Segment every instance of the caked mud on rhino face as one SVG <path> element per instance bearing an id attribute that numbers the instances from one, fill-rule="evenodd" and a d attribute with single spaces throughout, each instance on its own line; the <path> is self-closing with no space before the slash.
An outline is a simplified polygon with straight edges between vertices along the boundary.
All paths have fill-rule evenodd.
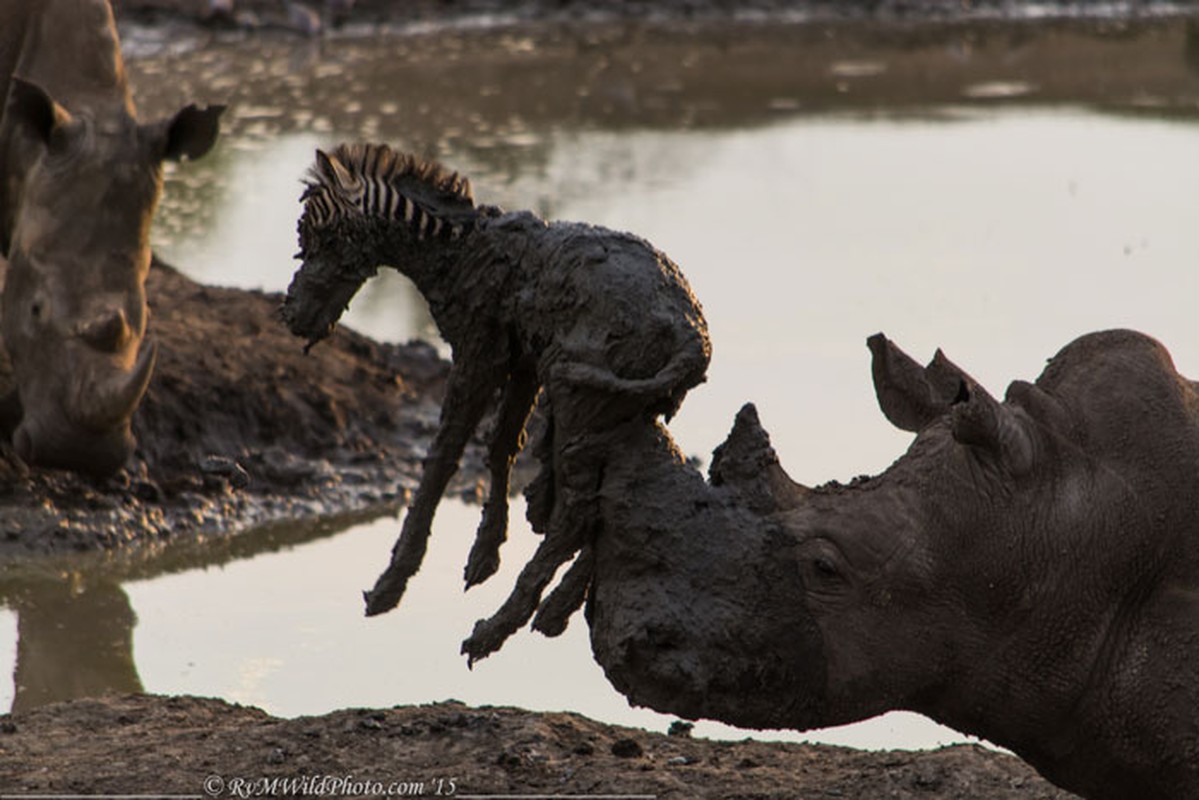
<path id="1" fill-rule="evenodd" d="M 128 113 L 73 116 L 37 86 L 14 78 L 3 120 L 11 148 L 24 168 L 7 200 L 8 262 L 2 305 L 4 342 L 11 360 L 22 415 L 11 437 L 17 453 L 28 463 L 103 475 L 118 469 L 132 453 L 131 417 L 149 383 L 156 355 L 156 344 L 146 336 L 148 314 L 144 286 L 150 265 L 149 228 L 161 188 L 161 160 L 204 154 L 215 140 L 218 109 L 200 110 L 190 106 L 163 124 L 141 125 Z"/>

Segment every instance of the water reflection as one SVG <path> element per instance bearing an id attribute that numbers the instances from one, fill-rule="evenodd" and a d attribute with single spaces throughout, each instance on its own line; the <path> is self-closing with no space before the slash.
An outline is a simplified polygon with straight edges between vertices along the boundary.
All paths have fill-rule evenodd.
<path id="1" fill-rule="evenodd" d="M 101 579 L 92 582 L 46 578 L 5 584 L 6 602 L 17 614 L 17 647 L 12 706 L 14 713 L 54 702 L 111 693 L 141 692 L 142 685 L 133 656 L 133 632 L 136 616 L 125 593 L 117 582 Z"/>
<path id="2" fill-rule="evenodd" d="M 1163 338 L 1184 374 L 1199 375 L 1199 344 L 1191 300 L 1199 289 L 1193 209 L 1199 205 L 1198 84 L 1194 27 L 1173 23 L 1079 29 L 1055 25 L 944 26 L 882 30 L 850 25 L 677 32 L 642 25 L 532 32 L 445 32 L 433 36 L 304 44 L 226 41 L 130 64 L 144 112 L 176 106 L 180 94 L 231 104 L 230 133 L 210 157 L 172 172 L 155 232 L 156 246 L 186 271 L 206 281 L 281 290 L 291 275 L 299 181 L 315 148 L 346 138 L 378 138 L 439 156 L 471 175 L 480 199 L 638 232 L 672 255 L 703 299 L 716 348 L 709 383 L 693 392 L 672 426 L 686 452 L 705 454 L 723 437 L 739 404 L 754 398 L 787 468 L 806 484 L 882 470 L 910 438 L 885 425 L 869 388 L 865 336 L 883 328 L 910 352 L 927 356 L 939 345 L 998 395 L 1009 378 L 1034 378 L 1043 359 L 1084 331 L 1127 324 Z M 471 623 L 497 607 L 535 540 L 525 528 L 514 528 L 501 575 L 465 596 L 457 588 L 478 510 L 450 503 L 440 511 L 429 559 L 398 613 L 362 620 L 358 593 L 384 562 L 397 527 L 392 520 L 313 528 L 286 526 L 241 539 L 50 565 L 36 576 L 7 574 L 0 660 L 15 664 L 14 704 L 141 681 L 149 691 L 212 694 L 255 703 L 281 714 L 445 699 L 571 709 L 605 720 L 663 728 L 668 720 L 626 707 L 593 664 L 579 619 L 559 642 L 522 634 L 469 674 L 456 649 Z M 390 271 L 353 304 L 350 323 L 383 339 L 431 333 L 419 299 Z M 926 746 L 957 737 L 928 723 L 892 716 L 814 738 L 870 746 Z M 703 725 L 700 734 L 744 735 Z"/>
<path id="3" fill-rule="evenodd" d="M 310 541 L 322 540 L 395 508 L 390 506 L 325 520 L 271 525 L 233 539 L 213 538 L 166 546 L 149 546 L 126 552 L 84 554 L 71 558 L 8 565 L 0 577 L 0 604 L 15 620 L 14 652 L 9 653 L 14 664 L 11 709 L 18 712 L 56 701 L 113 693 L 140 692 L 144 688 L 134 656 L 134 636 L 139 619 L 127 591 L 141 584 L 183 573 L 203 574 L 210 569 L 264 555 L 283 553 Z"/>

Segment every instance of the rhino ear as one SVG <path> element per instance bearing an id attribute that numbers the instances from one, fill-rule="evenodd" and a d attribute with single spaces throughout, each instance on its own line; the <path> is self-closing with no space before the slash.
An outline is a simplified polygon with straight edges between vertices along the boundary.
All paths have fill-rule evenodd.
<path id="1" fill-rule="evenodd" d="M 960 443 L 989 453 L 1002 461 L 1013 474 L 1023 474 L 1032 466 L 1034 453 L 1032 439 L 1025 424 L 1011 407 L 997 401 L 980 386 L 972 381 L 962 380 L 959 385 L 958 394 L 951 406 L 951 428 L 954 439 Z"/>
<path id="2" fill-rule="evenodd" d="M 967 373 L 945 356 L 942 350 L 938 349 L 929 365 L 924 370 L 926 379 L 930 385 L 935 396 L 945 404 L 946 408 L 958 399 L 963 383 L 967 385 L 977 385 L 976 381 Z"/>
<path id="3" fill-rule="evenodd" d="M 938 350 L 928 366 L 922 367 L 880 332 L 869 338 L 867 343 L 872 355 L 872 376 L 879 405 L 887 419 L 902 430 L 918 432 L 928 424 L 944 415 L 957 395 L 959 387 L 963 381 L 973 382 L 971 378 Z"/>
<path id="4" fill-rule="evenodd" d="M 68 111 L 60 105 L 39 85 L 19 77 L 13 76 L 7 100 L 7 106 L 4 117 L 25 129 L 34 138 L 52 147 L 59 143 L 59 135 L 73 119 Z"/>
<path id="5" fill-rule="evenodd" d="M 180 110 L 172 118 L 157 126 L 154 135 L 157 140 L 156 144 L 162 148 L 161 157 L 168 160 L 196 159 L 206 154 L 214 145 L 219 133 L 219 119 L 226 106 L 220 105 L 208 106 L 204 108 L 191 104 Z"/>

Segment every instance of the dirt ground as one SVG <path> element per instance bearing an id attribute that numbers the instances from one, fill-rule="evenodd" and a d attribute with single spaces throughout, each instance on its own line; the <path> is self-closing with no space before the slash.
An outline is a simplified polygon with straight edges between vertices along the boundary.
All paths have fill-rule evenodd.
<path id="1" fill-rule="evenodd" d="M 847 748 L 753 741 L 717 742 L 604 725 L 571 713 L 533 713 L 513 708 L 472 708 L 452 702 L 381 710 L 349 709 L 318 717 L 277 720 L 258 710 L 211 699 L 139 695 L 75 701 L 0 719 L 0 791 L 12 794 L 170 794 L 203 797 L 298 796 L 557 796 L 640 796 L 666 799 L 715 798 L 765 800 L 769 798 L 1067 798 L 1017 759 L 976 746 L 960 745 L 927 752 L 865 752 Z"/>

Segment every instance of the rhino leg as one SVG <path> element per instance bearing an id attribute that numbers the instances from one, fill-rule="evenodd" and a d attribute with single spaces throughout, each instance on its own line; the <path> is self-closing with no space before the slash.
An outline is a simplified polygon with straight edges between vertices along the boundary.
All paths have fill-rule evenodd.
<path id="1" fill-rule="evenodd" d="M 490 489 L 474 544 L 470 553 L 464 575 L 467 589 L 482 582 L 494 574 L 499 565 L 499 549 L 506 538 L 508 519 L 508 496 L 512 463 L 524 444 L 526 422 L 533 408 L 539 388 L 535 372 L 529 369 L 518 369 L 512 373 L 505 387 L 488 453 L 488 463 L 490 474 Z"/>

